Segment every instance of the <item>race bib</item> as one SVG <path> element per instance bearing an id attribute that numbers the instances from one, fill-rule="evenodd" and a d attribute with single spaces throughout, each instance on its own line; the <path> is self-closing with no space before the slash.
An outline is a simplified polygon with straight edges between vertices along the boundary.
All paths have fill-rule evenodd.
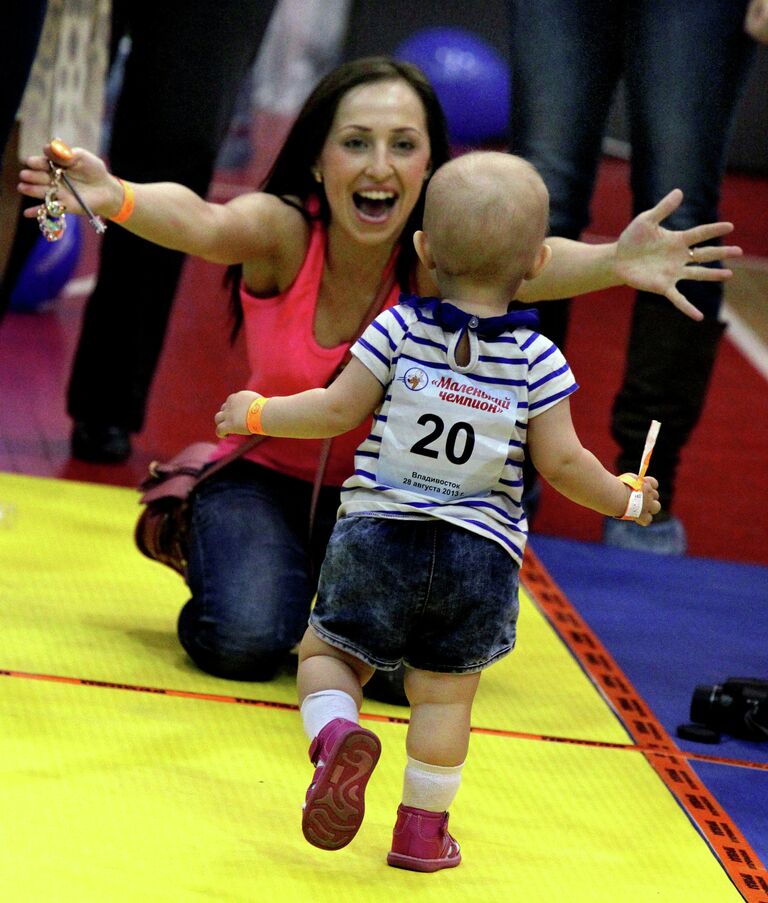
<path id="1" fill-rule="evenodd" d="M 509 442 L 515 425 L 517 398 L 509 390 L 484 387 L 464 374 L 433 370 L 400 358 L 391 387 L 391 401 L 386 425 L 383 432 L 377 475 L 380 483 L 446 501 L 487 494 L 496 484 L 507 459 Z"/>

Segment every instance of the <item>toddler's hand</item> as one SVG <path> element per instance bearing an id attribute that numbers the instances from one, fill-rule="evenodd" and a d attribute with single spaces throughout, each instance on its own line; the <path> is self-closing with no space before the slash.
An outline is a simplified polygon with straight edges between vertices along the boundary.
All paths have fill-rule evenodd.
<path id="1" fill-rule="evenodd" d="M 652 522 L 653 516 L 659 512 L 661 507 L 659 502 L 658 481 L 653 477 L 646 476 L 641 479 L 633 474 L 622 474 L 621 481 L 630 488 L 631 493 L 628 502 L 628 507 L 622 519 L 633 520 L 642 526 L 647 526 Z M 636 500 L 641 501 L 634 493 L 642 493 L 642 498 L 639 513 L 635 509 Z"/>
<path id="2" fill-rule="evenodd" d="M 252 391 L 244 390 L 232 394 L 226 399 L 221 408 L 215 415 L 216 435 L 222 439 L 229 434 L 250 435 L 246 422 L 248 410 L 253 401 L 259 397 L 259 393 Z"/>

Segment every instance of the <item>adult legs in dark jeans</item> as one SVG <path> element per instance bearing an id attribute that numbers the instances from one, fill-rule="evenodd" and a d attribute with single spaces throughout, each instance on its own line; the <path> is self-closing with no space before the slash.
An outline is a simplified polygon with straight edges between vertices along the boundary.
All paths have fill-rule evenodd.
<path id="1" fill-rule="evenodd" d="M 189 556 L 188 583 L 192 596 L 180 613 L 178 630 L 181 643 L 198 667 L 217 676 L 238 680 L 272 680 L 306 629 L 311 603 L 316 590 L 318 576 L 339 503 L 339 489 L 325 488 L 320 492 L 311 544 L 309 540 L 309 511 L 313 486 L 243 460 L 230 464 L 201 485 L 193 500 Z"/>
<path id="2" fill-rule="evenodd" d="M 0 96 L 0 149 L 4 148 L 12 129 L 35 57 L 47 9 L 47 0 L 27 0 L 23 3 L 11 3 L 4 11 L 4 25 L 0 47 L 2 51 L 3 81 L 3 90 Z"/>
<path id="3" fill-rule="evenodd" d="M 746 1 L 714 0 L 705 4 L 687 4 L 677 0 L 657 0 L 641 4 L 611 0 L 511 0 L 514 101 L 512 149 L 531 160 L 541 171 L 552 196 L 552 234 L 577 237 L 586 226 L 605 121 L 613 91 L 621 74 L 625 79 L 632 151 L 631 181 L 635 214 L 652 206 L 673 187 L 682 188 L 686 200 L 664 225 L 678 229 L 716 219 L 728 137 L 735 107 L 754 48 L 742 31 Z M 700 416 L 722 327 L 716 320 L 722 294 L 720 283 L 686 283 L 680 288 L 705 313 L 705 323 L 695 324 L 656 296 L 638 296 L 624 382 L 613 407 L 612 432 L 620 446 L 618 470 L 637 470 L 650 419 L 663 421 L 651 469 L 659 479 L 663 514 L 645 531 L 628 522 L 608 522 L 606 541 L 623 545 L 639 544 L 654 551 L 682 552 L 686 543 L 682 526 L 670 514 L 679 455 Z M 552 311 L 544 304 L 542 330 L 557 342 L 564 342 L 568 315 L 567 304 Z"/>
<path id="4" fill-rule="evenodd" d="M 269 681 L 277 675 L 305 631 L 320 570 L 339 504 L 339 490 L 331 487 L 321 489 L 310 541 L 308 520 L 313 486 L 245 461 L 235 461 L 201 485 L 193 501 L 189 556 L 188 583 L 192 596 L 179 614 L 178 633 L 182 646 L 199 668 L 216 676 L 234 680 Z M 380 673 L 366 688 L 367 697 L 405 704 L 401 671 Z"/>
<path id="5" fill-rule="evenodd" d="M 15 192 L 15 185 L 18 180 L 18 162 L 16 158 L 15 121 L 37 50 L 47 10 L 47 0 L 25 0 L 25 2 L 10 3 L 4 11 L 3 28 L 0 38 L 0 58 L 2 62 L 3 87 L 0 93 L 0 162 L 2 169 L 0 184 L 0 274 L 0 321 L 7 308 L 16 274 L 6 270 L 15 232 L 15 222 L 21 199 Z"/>
<path id="6" fill-rule="evenodd" d="M 131 37 L 132 47 L 115 113 L 109 155 L 111 169 L 120 176 L 135 182 L 177 181 L 204 196 L 209 186 L 218 150 L 225 137 L 239 88 L 253 60 L 274 5 L 273 0 L 204 0 L 191 4 L 173 0 L 161 3 L 132 0 L 114 0 L 114 18 L 119 27 L 124 25 Z M 140 239 L 113 224 L 104 236 L 97 283 L 87 303 L 69 386 L 67 411 L 76 424 L 72 447 L 77 456 L 92 460 L 122 460 L 131 452 L 128 434 L 142 429 L 147 399 L 162 347 L 184 256 Z"/>

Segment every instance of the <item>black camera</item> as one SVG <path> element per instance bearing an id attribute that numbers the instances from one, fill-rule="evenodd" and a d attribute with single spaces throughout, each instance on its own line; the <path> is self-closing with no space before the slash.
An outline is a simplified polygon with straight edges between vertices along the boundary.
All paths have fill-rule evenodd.
<path id="1" fill-rule="evenodd" d="M 730 677 L 722 684 L 711 685 L 698 685 L 694 690 L 690 708 L 690 717 L 695 725 L 684 725 L 678 728 L 678 736 L 708 742 L 719 742 L 721 732 L 740 738 L 755 741 L 768 740 L 768 681 L 754 678 Z M 681 729 L 690 729 L 685 733 L 680 733 Z"/>

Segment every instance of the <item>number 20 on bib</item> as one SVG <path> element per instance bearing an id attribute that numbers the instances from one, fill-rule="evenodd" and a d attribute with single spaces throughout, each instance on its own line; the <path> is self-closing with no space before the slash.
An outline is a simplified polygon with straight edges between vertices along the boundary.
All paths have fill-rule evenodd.
<path id="1" fill-rule="evenodd" d="M 516 397 L 507 389 L 498 389 L 475 381 L 464 374 L 430 369 L 400 358 L 390 391 L 392 396 L 382 441 L 377 473 L 378 482 L 445 501 L 487 494 L 496 483 L 507 459 L 510 439 L 514 429 L 517 405 Z"/>

